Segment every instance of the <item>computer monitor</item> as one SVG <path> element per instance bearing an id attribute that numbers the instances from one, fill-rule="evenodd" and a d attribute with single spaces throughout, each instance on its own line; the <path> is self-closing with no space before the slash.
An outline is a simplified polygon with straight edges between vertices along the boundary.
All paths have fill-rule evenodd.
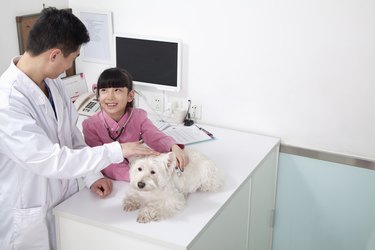
<path id="1" fill-rule="evenodd" d="M 164 39 L 141 36 L 127 35 L 115 35 L 115 44 L 116 66 L 125 69 L 133 76 L 134 84 L 139 85 L 156 88 L 161 90 L 174 91 L 179 91 L 181 86 L 181 58 L 182 42 L 177 39 Z"/>

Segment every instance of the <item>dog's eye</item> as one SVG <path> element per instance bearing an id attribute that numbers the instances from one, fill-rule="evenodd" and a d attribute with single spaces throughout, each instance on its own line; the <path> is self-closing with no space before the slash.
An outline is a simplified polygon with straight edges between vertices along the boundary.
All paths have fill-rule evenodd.
<path id="1" fill-rule="evenodd" d="M 155 171 L 153 169 L 150 173 L 153 175 L 154 173 L 155 175 Z"/>
<path id="2" fill-rule="evenodd" d="M 143 169 L 139 167 L 138 170 L 139 171 L 141 172 L 142 170 Z"/>

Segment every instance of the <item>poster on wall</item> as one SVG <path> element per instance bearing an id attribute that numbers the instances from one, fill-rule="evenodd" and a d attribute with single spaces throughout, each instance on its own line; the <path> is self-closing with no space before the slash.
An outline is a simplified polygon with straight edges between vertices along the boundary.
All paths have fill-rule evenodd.
<path id="1" fill-rule="evenodd" d="M 112 13 L 109 11 L 83 11 L 83 10 L 79 12 L 79 16 L 80 20 L 84 23 L 89 33 L 90 39 L 88 43 L 83 46 L 83 59 L 84 61 L 100 63 L 109 64 L 113 64 L 113 45 L 112 38 L 113 34 L 112 23 Z"/>

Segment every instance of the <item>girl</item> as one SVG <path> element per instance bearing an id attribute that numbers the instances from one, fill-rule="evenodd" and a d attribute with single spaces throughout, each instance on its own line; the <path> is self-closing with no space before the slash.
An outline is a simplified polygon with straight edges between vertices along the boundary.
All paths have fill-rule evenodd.
<path id="1" fill-rule="evenodd" d="M 135 142 L 142 140 L 150 147 L 154 150 L 160 152 L 166 152 L 173 151 L 176 156 L 178 166 L 182 171 L 188 160 L 183 150 L 184 145 L 178 145 L 174 139 L 166 135 L 155 127 L 151 121 L 147 118 L 147 113 L 141 109 L 134 108 L 134 94 L 132 78 L 126 70 L 118 68 L 110 68 L 102 72 L 99 77 L 97 85 L 97 97 L 101 106 L 101 111 L 83 122 L 83 133 L 87 144 L 92 147 L 115 141 L 122 143 L 127 142 Z M 129 181 L 129 171 L 128 160 L 124 159 L 123 163 L 112 164 L 101 171 L 104 175 L 114 180 L 120 180 Z"/>

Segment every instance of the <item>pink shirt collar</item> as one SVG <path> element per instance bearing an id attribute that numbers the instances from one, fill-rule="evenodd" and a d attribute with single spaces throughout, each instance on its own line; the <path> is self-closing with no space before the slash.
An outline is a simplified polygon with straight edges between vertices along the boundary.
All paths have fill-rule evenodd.
<path id="1" fill-rule="evenodd" d="M 108 126 L 111 131 L 115 131 L 122 128 L 122 125 L 123 127 L 125 123 L 127 123 L 131 113 L 131 110 L 134 108 L 128 108 L 126 112 L 121 118 L 118 122 L 111 118 L 106 112 L 102 111 L 100 111 L 101 113 L 99 116 L 101 121 L 105 124 L 106 128 Z"/>

